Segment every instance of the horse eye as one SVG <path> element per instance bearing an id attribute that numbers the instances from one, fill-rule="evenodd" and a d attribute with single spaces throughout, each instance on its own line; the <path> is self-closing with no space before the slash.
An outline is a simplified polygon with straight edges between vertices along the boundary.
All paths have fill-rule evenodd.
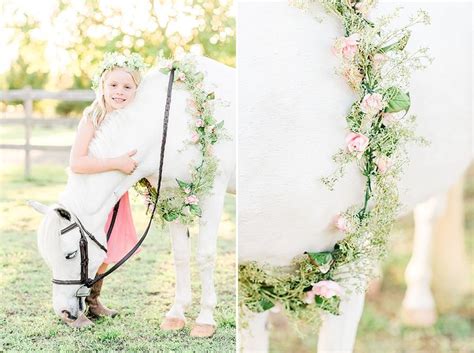
<path id="1" fill-rule="evenodd" d="M 77 253 L 77 249 L 76 251 L 69 253 L 64 257 L 67 259 L 71 259 L 75 257 Z"/>

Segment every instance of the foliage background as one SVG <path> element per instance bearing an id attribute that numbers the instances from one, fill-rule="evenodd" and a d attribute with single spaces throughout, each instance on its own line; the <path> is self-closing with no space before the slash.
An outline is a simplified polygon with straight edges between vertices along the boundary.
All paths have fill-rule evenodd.
<path id="1" fill-rule="evenodd" d="M 125 53 L 136 52 L 143 56 L 146 62 L 152 66 L 160 52 L 167 56 L 190 52 L 204 55 L 231 66 L 235 66 L 235 20 L 232 0 L 96 0 L 92 1 L 56 0 L 29 1 L 24 0 L 3 0 L 1 6 L 0 30 L 3 34 L 0 38 L 0 49 L 3 58 L 0 62 L 0 89 L 18 89 L 29 85 L 34 88 L 53 90 L 78 89 L 89 89 L 94 71 L 102 59 L 104 52 L 115 51 Z M 49 114 L 55 113 L 62 115 L 71 113 L 80 114 L 87 103 L 74 103 L 70 102 L 56 103 L 50 102 L 35 102 L 35 110 Z"/>

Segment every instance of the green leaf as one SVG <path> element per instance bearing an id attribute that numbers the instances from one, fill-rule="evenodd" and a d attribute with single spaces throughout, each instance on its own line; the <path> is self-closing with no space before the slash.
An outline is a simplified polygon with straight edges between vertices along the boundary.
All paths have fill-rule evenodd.
<path id="1" fill-rule="evenodd" d="M 308 252 L 306 253 L 310 258 L 310 259 L 314 265 L 316 265 L 321 272 L 322 273 L 327 273 L 329 270 L 333 262 L 333 257 L 331 252 L 321 252 L 317 253 L 313 252 Z"/>
<path id="2" fill-rule="evenodd" d="M 170 222 L 175 220 L 177 219 L 179 215 L 178 212 L 172 211 L 171 212 L 164 214 L 163 217 L 166 221 Z"/>
<path id="3" fill-rule="evenodd" d="M 211 133 L 213 134 L 210 134 L 209 139 L 211 144 L 215 144 L 218 140 L 217 135 L 215 133 Z"/>
<path id="4" fill-rule="evenodd" d="M 396 50 L 403 51 L 406 46 L 410 37 L 411 33 L 409 32 L 408 31 L 405 35 L 396 42 L 392 44 L 378 50 L 379 53 L 385 53 L 392 50 Z"/>
<path id="5" fill-rule="evenodd" d="M 224 120 L 222 120 L 222 121 L 215 125 L 216 130 L 217 129 L 221 129 L 224 125 Z"/>
<path id="6" fill-rule="evenodd" d="M 207 97 L 208 100 L 212 100 L 215 99 L 215 94 L 216 93 L 212 92 L 208 94 Z"/>
<path id="7" fill-rule="evenodd" d="M 389 100 L 385 112 L 392 113 L 403 111 L 408 111 L 410 107 L 411 103 L 409 94 L 401 91 L 398 87 L 390 87 L 385 94 Z"/>
<path id="8" fill-rule="evenodd" d="M 191 184 L 185 182 L 178 179 L 176 179 L 177 182 L 180 188 L 183 190 L 187 188 L 191 188 Z"/>
<path id="9" fill-rule="evenodd" d="M 333 259 L 332 253 L 330 252 L 321 252 L 317 253 L 313 252 L 307 252 L 307 253 L 310 257 L 312 259 L 316 262 L 317 265 L 323 265 L 328 263 L 332 261 Z"/>
<path id="10" fill-rule="evenodd" d="M 269 300 L 264 298 L 259 301 L 259 303 L 260 305 L 263 310 L 264 311 L 268 310 L 275 306 L 275 304 Z"/>
<path id="11" fill-rule="evenodd" d="M 190 212 L 193 214 L 199 217 L 201 217 L 202 213 L 202 211 L 199 205 L 197 205 L 191 204 L 190 206 L 189 204 Z"/>
<path id="12" fill-rule="evenodd" d="M 317 306 L 321 309 L 326 311 L 334 315 L 339 315 L 340 298 L 336 296 L 330 297 L 332 298 L 327 298 L 317 295 L 315 297 L 315 302 Z"/>

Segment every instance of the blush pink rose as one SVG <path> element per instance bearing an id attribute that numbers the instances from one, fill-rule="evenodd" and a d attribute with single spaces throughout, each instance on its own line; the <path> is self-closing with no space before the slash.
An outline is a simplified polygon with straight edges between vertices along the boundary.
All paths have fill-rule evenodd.
<path id="1" fill-rule="evenodd" d="M 336 40 L 332 50 L 335 55 L 342 57 L 346 59 L 352 59 L 357 52 L 358 48 L 358 43 L 360 40 L 360 34 L 355 33 L 347 37 L 341 37 Z"/>
<path id="2" fill-rule="evenodd" d="M 196 127 L 202 127 L 204 124 L 203 120 L 201 119 L 197 119 L 195 123 Z"/>
<path id="3" fill-rule="evenodd" d="M 382 117 L 382 124 L 385 126 L 389 126 L 399 122 L 405 113 L 405 111 L 401 111 L 403 112 L 391 113 L 384 113 Z"/>
<path id="4" fill-rule="evenodd" d="M 326 281 L 321 281 L 313 285 L 312 291 L 317 295 L 327 298 L 332 298 L 330 297 L 338 296 L 340 297 L 343 293 L 343 289 L 337 282 L 329 280 L 324 280 Z"/>
<path id="5" fill-rule="evenodd" d="M 360 105 L 360 110 L 370 116 L 372 116 L 376 114 L 384 108 L 386 103 L 385 102 L 382 95 L 379 93 L 372 93 L 374 94 L 369 94 L 365 95 Z"/>
<path id="6" fill-rule="evenodd" d="M 182 82 L 184 82 L 186 78 L 185 74 L 181 72 L 179 72 L 177 76 L 177 79 Z"/>
<path id="7" fill-rule="evenodd" d="M 307 291 L 305 297 L 303 301 L 307 304 L 311 304 L 314 303 L 314 299 L 316 294 L 313 290 Z"/>
<path id="8" fill-rule="evenodd" d="M 349 231 L 350 225 L 348 221 L 345 217 L 340 214 L 338 214 L 334 219 L 333 223 L 336 229 L 337 229 L 340 231 L 345 233 L 345 232 Z"/>
<path id="9" fill-rule="evenodd" d="M 197 107 L 194 100 L 190 99 L 188 99 L 187 102 L 187 109 L 190 114 L 194 116 L 197 116 L 199 113 L 197 109 Z"/>
<path id="10" fill-rule="evenodd" d="M 199 201 L 199 199 L 194 195 L 189 195 L 191 196 L 187 196 L 185 200 L 186 204 L 195 205 L 197 205 Z"/>
<path id="11" fill-rule="evenodd" d="M 380 174 L 384 174 L 388 169 L 391 165 L 391 160 L 387 157 L 382 155 L 377 157 L 376 156 L 375 163 Z"/>
<path id="12" fill-rule="evenodd" d="M 346 143 L 347 147 L 350 152 L 356 152 L 360 155 L 365 151 L 369 144 L 369 138 L 362 134 L 358 133 L 350 132 L 346 137 Z"/>

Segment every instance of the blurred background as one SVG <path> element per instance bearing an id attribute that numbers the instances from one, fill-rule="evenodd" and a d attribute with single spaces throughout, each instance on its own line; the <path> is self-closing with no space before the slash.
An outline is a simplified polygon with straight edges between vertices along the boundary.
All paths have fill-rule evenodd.
<path id="1" fill-rule="evenodd" d="M 235 66 L 235 20 L 232 0 L 139 0 L 135 1 L 115 0 L 92 1 L 52 0 L 33 1 L 21 0 L 1 0 L 0 8 L 0 243 L 0 351 L 34 351 L 40 349 L 50 351 L 181 351 L 185 347 L 192 351 L 235 352 L 235 196 L 227 196 L 219 233 L 216 275 L 215 279 L 218 301 L 215 316 L 219 326 L 215 336 L 207 341 L 189 338 L 189 330 L 199 311 L 200 283 L 193 252 L 192 267 L 193 302 L 185 330 L 178 333 L 162 332 L 159 326 L 174 297 L 174 268 L 168 231 L 155 227 L 143 244 L 143 251 L 134 257 L 104 283 L 103 303 L 122 312 L 118 320 L 100 319 L 93 328 L 80 332 L 74 331 L 59 321 L 52 311 L 51 273 L 37 251 L 36 232 L 42 217 L 25 204 L 29 198 L 48 204 L 55 203 L 65 186 L 69 152 L 82 111 L 95 97 L 90 89 L 91 79 L 105 52 L 138 53 L 152 66 L 159 52 L 166 56 L 188 52 L 205 55 L 230 66 Z M 131 189 L 130 194 L 136 228 L 140 235 L 146 225 L 145 207 L 140 197 Z M 191 232 L 195 249 L 197 228 L 192 228 Z"/>

